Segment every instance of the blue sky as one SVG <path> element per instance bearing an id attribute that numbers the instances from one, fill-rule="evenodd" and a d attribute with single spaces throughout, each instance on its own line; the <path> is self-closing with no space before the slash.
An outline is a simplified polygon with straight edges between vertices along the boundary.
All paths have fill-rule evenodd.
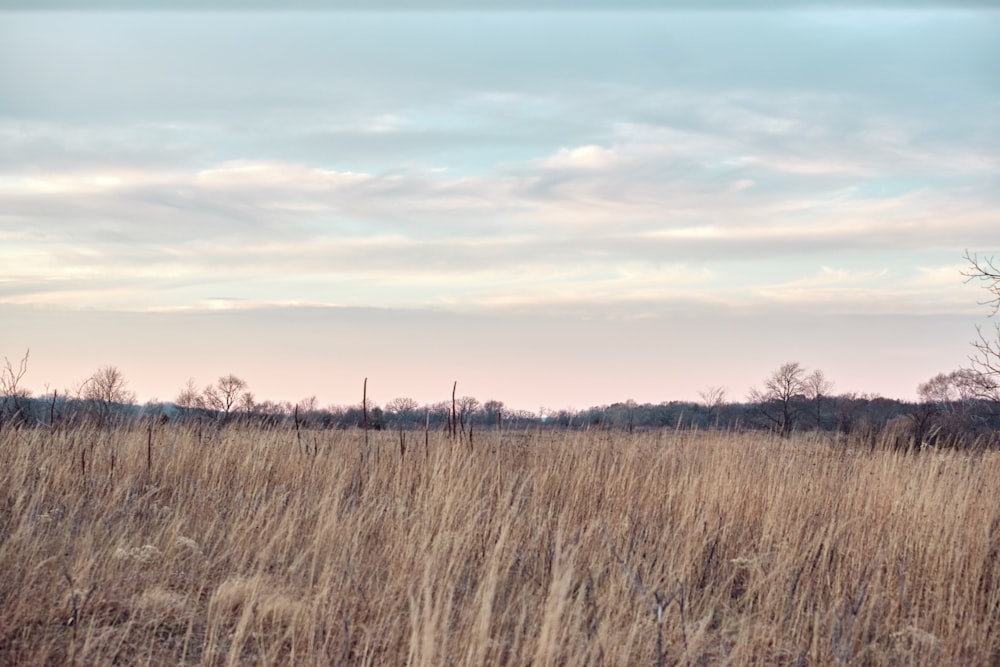
<path id="1" fill-rule="evenodd" d="M 351 402 L 363 376 L 377 377 L 378 398 L 442 399 L 455 379 L 471 393 L 526 408 L 694 398 L 706 385 L 726 385 L 734 398 L 785 360 L 823 369 L 839 389 L 912 398 L 917 382 L 964 364 L 976 324 L 986 317 L 975 288 L 961 282 L 962 252 L 1000 253 L 1000 13 L 983 3 L 882 3 L 877 10 L 841 1 L 801 10 L 777 1 L 738 11 L 720 1 L 709 11 L 659 10 L 637 1 L 617 10 L 571 11 L 549 2 L 539 11 L 456 10 L 446 1 L 405 11 L 386 1 L 374 11 L 277 11 L 263 2 L 244 12 L 215 1 L 212 11 L 155 11 L 138 2 L 91 3 L 85 12 L 48 0 L 48 11 L 19 11 L 16 1 L 0 4 L 0 155 L 0 352 L 12 358 L 32 347 L 31 385 L 63 388 L 105 363 L 118 363 L 142 398 L 171 399 L 190 376 L 203 385 L 224 372 L 243 374 L 261 397 Z"/>

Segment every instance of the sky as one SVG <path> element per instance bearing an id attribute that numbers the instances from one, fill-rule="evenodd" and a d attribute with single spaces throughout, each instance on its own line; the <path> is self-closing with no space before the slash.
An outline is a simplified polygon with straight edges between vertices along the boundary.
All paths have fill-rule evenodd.
<path id="1" fill-rule="evenodd" d="M 695 400 L 709 386 L 725 386 L 737 401 L 785 361 L 823 370 L 838 391 L 914 399 L 918 383 L 967 364 L 977 324 L 990 325 L 981 287 L 963 282 L 964 252 L 1000 256 L 1000 13 L 985 2 L 487 2 L 292 2 L 177 2 L 169 12 L 141 0 L 0 2 L 0 356 L 15 361 L 31 348 L 26 385 L 36 393 L 71 388 L 103 365 L 119 366 L 140 400 L 173 400 L 190 377 L 201 387 L 230 372 L 244 378 L 259 399 L 295 401 L 315 394 L 322 405 L 359 403 L 365 377 L 374 402 L 407 396 L 428 404 L 460 393 L 526 410 L 581 408 L 621 401 Z"/>

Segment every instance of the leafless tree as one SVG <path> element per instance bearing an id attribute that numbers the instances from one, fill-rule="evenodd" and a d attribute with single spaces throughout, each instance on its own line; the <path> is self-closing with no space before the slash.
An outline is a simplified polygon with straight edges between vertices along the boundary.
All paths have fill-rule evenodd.
<path id="1" fill-rule="evenodd" d="M 492 421 L 500 428 L 503 420 L 508 411 L 503 401 L 493 399 L 483 402 L 483 410 Z"/>
<path id="2" fill-rule="evenodd" d="M 294 410 L 294 406 L 287 402 L 277 402 L 265 400 L 254 405 L 255 411 L 260 414 L 274 416 L 279 416 L 283 417 L 292 414 Z"/>
<path id="3" fill-rule="evenodd" d="M 185 385 L 174 401 L 177 406 L 189 409 L 203 409 L 205 405 L 203 397 L 194 379 L 190 378 Z"/>
<path id="4" fill-rule="evenodd" d="M 699 392 L 702 402 L 711 416 L 714 412 L 717 420 L 719 416 L 719 411 L 725 404 L 727 398 L 728 388 L 721 386 L 710 386 Z"/>
<path id="5" fill-rule="evenodd" d="M 511 421 L 526 420 L 524 421 L 534 420 L 540 417 L 529 410 L 519 409 L 507 409 L 505 412 L 505 418 Z"/>
<path id="6" fill-rule="evenodd" d="M 914 443 L 918 449 L 937 433 L 942 433 L 955 437 L 968 432 L 977 420 L 977 406 L 980 382 L 978 374 L 970 369 L 961 369 L 948 373 L 941 373 L 918 386 L 917 391 L 921 403 L 910 416 L 914 430 Z"/>
<path id="7" fill-rule="evenodd" d="M 207 407 L 218 412 L 222 412 L 227 417 L 240 402 L 243 394 L 248 386 L 246 381 L 234 375 L 230 374 L 219 378 L 216 384 L 207 386 L 203 394 L 204 400 Z"/>
<path id="8" fill-rule="evenodd" d="M 84 390 L 84 398 L 91 400 L 96 400 L 113 403 L 129 404 L 135 402 L 135 393 L 127 389 L 128 384 L 123 374 L 117 367 L 109 365 L 101 368 L 92 375 L 86 382 Z"/>
<path id="9" fill-rule="evenodd" d="M 482 407 L 485 412 L 492 416 L 502 415 L 506 412 L 506 408 L 504 402 L 496 399 L 491 399 L 484 402 Z"/>
<path id="10" fill-rule="evenodd" d="M 478 399 L 470 396 L 463 396 L 457 400 L 457 407 L 459 426 L 463 434 L 465 430 L 466 417 L 471 415 L 479 409 L 480 403 Z"/>
<path id="11" fill-rule="evenodd" d="M 1000 323 L 995 323 L 993 333 L 985 333 L 982 327 L 977 326 L 977 338 L 973 343 L 976 353 L 970 358 L 972 365 L 972 371 L 976 374 L 978 382 L 977 392 L 979 397 L 1000 404 Z M 1000 268 L 994 262 L 992 257 L 980 259 L 977 255 L 966 251 L 965 258 L 969 265 L 963 273 L 967 282 L 980 281 L 991 297 L 981 303 L 992 309 L 991 316 L 1000 314 Z"/>
<path id="12" fill-rule="evenodd" d="M 385 404 L 385 411 L 398 416 L 403 416 L 415 412 L 419 407 L 418 403 L 414 399 L 405 397 L 400 397 L 392 400 Z"/>
<path id="13" fill-rule="evenodd" d="M 439 401 L 426 406 L 427 414 L 431 419 L 442 421 L 446 430 L 451 434 L 451 425 L 452 409 L 450 401 Z"/>
<path id="14" fill-rule="evenodd" d="M 797 363 L 786 363 L 767 378 L 762 389 L 752 388 L 749 393 L 748 400 L 756 405 L 757 410 L 764 418 L 771 429 L 783 437 L 787 437 L 791 432 L 807 391 L 806 380 L 806 370 Z"/>
<path id="15" fill-rule="evenodd" d="M 258 406 L 255 397 L 250 391 L 244 391 L 240 397 L 239 406 L 245 417 L 249 417 L 258 411 Z"/>
<path id="16" fill-rule="evenodd" d="M 834 386 L 832 381 L 828 380 L 822 370 L 815 370 L 806 377 L 804 382 L 805 390 L 805 396 L 813 403 L 814 413 L 817 428 L 822 428 L 822 404 L 824 399 L 828 397 Z"/>
<path id="17" fill-rule="evenodd" d="M 20 382 L 26 373 L 30 352 L 30 348 L 20 361 L 16 369 L 8 358 L 4 358 L 5 365 L 0 370 L 0 426 L 8 416 L 15 419 L 21 414 L 25 400 L 30 397 L 30 391 L 19 386 Z"/>
<path id="18" fill-rule="evenodd" d="M 6 356 L 4 366 L 0 371 L 0 395 L 7 396 L 28 395 L 26 390 L 19 388 L 19 383 L 26 373 L 28 361 L 30 354 L 30 348 L 20 361 L 16 370 L 10 360 Z"/>
<path id="19" fill-rule="evenodd" d="M 975 373 L 969 369 L 960 369 L 947 374 L 941 373 L 918 386 L 918 394 L 922 402 L 934 404 L 941 412 L 953 412 L 961 410 L 977 397 L 978 391 L 978 379 Z"/>
<path id="20" fill-rule="evenodd" d="M 97 411 L 98 421 L 102 424 L 110 418 L 116 406 L 135 404 L 136 394 L 128 389 L 128 384 L 123 374 L 117 367 L 109 365 L 99 369 L 85 381 L 81 388 L 82 397 L 93 404 Z"/>
<path id="21" fill-rule="evenodd" d="M 303 399 L 298 402 L 297 406 L 300 414 L 304 414 L 313 413 L 319 411 L 319 402 L 317 397 L 314 395 Z"/>

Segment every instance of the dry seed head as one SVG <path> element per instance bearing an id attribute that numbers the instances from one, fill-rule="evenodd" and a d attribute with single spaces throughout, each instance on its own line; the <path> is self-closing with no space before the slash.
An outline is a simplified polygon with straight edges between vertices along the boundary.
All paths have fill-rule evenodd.
<path id="1" fill-rule="evenodd" d="M 163 555 L 161 551 L 151 544 L 147 544 L 140 547 L 124 548 L 117 548 L 114 554 L 114 558 L 118 560 L 131 560 L 141 564 L 150 564 L 161 560 Z"/>

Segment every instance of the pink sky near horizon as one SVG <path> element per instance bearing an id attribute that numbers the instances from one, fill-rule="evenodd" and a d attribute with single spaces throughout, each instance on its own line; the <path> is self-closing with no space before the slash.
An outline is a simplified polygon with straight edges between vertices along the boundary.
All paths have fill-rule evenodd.
<path id="1" fill-rule="evenodd" d="M 773 370 L 789 360 L 823 372 L 834 382 L 834 393 L 868 393 L 915 401 L 917 384 L 966 364 L 977 317 L 873 316 L 842 318 L 785 315 L 783 320 L 707 313 L 626 320 L 600 320 L 548 315 L 509 317 L 392 311 L 290 309 L 285 312 L 192 314 L 177 319 L 159 314 L 76 312 L 54 311 L 28 320 L 21 309 L 0 308 L 8 323 L 4 337 L 7 348 L 32 348 L 25 385 L 35 392 L 70 389 L 104 364 L 116 365 L 124 373 L 140 401 L 172 401 L 190 377 L 201 387 L 230 372 L 246 379 L 258 400 L 296 401 L 315 395 L 322 406 L 360 404 L 362 382 L 367 376 L 370 401 L 381 405 L 396 397 L 411 397 L 423 405 L 449 399 L 453 381 L 458 381 L 458 394 L 498 400 L 515 409 L 579 409 L 632 399 L 642 403 L 700 400 L 698 393 L 710 386 L 727 386 L 730 401 L 740 401 Z M 781 326 L 762 343 L 758 331 Z M 86 343 L 75 345 L 73 334 Z M 16 362 L 17 352 L 5 355 Z"/>

